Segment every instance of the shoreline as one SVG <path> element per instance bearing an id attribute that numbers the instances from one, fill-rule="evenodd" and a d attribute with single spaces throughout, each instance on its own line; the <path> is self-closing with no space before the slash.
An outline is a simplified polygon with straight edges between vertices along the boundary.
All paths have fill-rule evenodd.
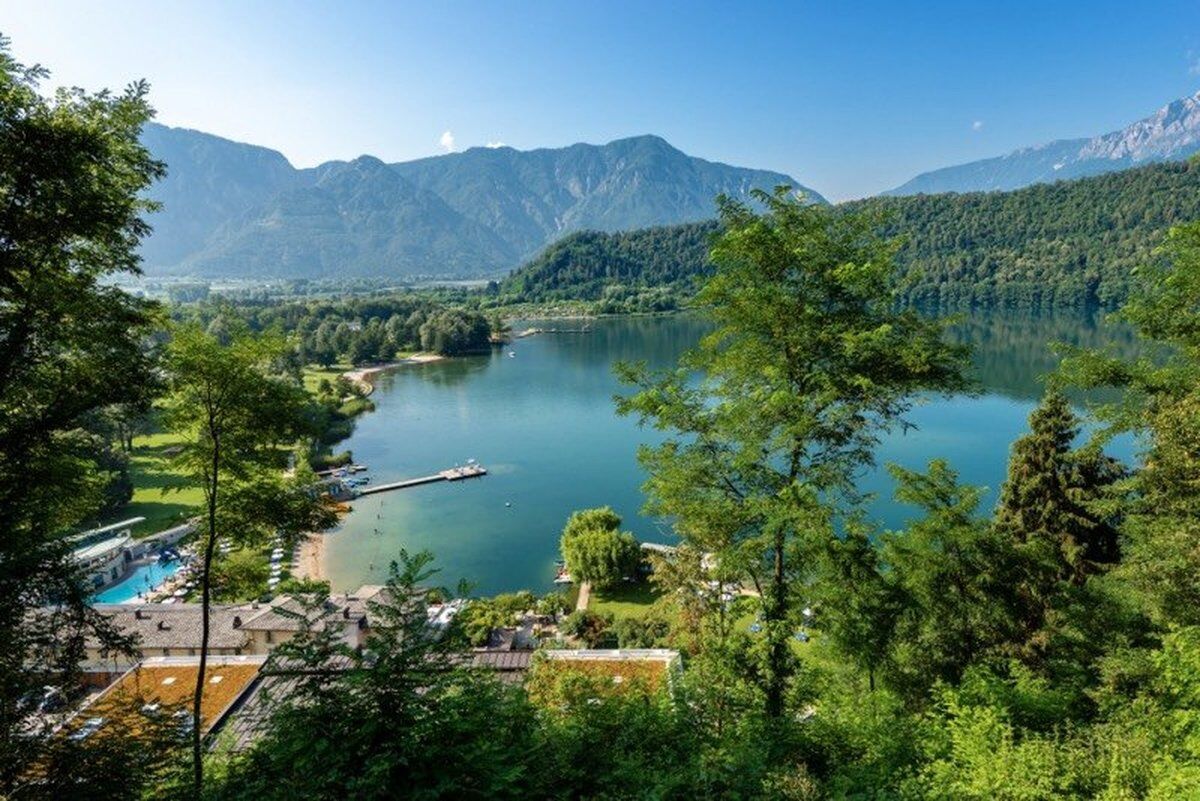
<path id="1" fill-rule="evenodd" d="M 383 373 L 400 367 L 407 366 L 425 364 L 443 360 L 448 357 L 439 354 L 429 353 L 418 353 L 404 359 L 379 365 L 354 369 L 342 373 L 343 377 L 360 387 L 364 396 L 369 396 L 374 390 L 374 378 Z"/>
<path id="2" fill-rule="evenodd" d="M 339 502 L 336 506 L 338 521 L 335 525 L 323 531 L 309 531 L 295 547 L 292 557 L 292 567 L 290 572 L 293 577 L 300 579 L 325 580 L 327 576 L 326 565 L 326 536 L 340 525 L 342 517 L 350 511 L 349 504 Z"/>
<path id="3" fill-rule="evenodd" d="M 310 532 L 297 547 L 297 554 L 294 560 L 293 576 L 299 579 L 322 580 L 326 578 L 325 564 L 326 546 L 324 532 Z"/>

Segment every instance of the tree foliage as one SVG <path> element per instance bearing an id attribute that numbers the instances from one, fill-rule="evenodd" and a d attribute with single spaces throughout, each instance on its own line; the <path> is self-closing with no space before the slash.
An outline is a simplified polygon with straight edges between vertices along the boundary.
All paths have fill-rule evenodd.
<path id="1" fill-rule="evenodd" d="M 941 326 L 912 312 L 896 312 L 894 246 L 873 236 L 874 220 L 804 204 L 782 192 L 758 197 L 769 210 L 761 216 L 739 202 L 721 201 L 722 235 L 712 250 L 718 271 L 698 295 L 717 328 L 683 359 L 677 371 L 654 377 L 636 366 L 623 368 L 621 377 L 641 390 L 617 401 L 619 410 L 672 433 L 661 446 L 641 448 L 640 459 L 650 474 L 646 487 L 650 512 L 675 518 L 677 531 L 693 546 L 741 567 L 760 591 L 766 640 L 762 670 L 768 714 L 780 717 L 794 664 L 789 645 L 798 598 L 793 588 L 805 569 L 800 553 L 829 540 L 834 518 L 855 504 L 854 476 L 870 462 L 878 436 L 902 419 L 917 391 L 960 388 L 962 351 L 943 343 Z"/>
<path id="2" fill-rule="evenodd" d="M 218 335 L 189 325 L 174 329 L 165 360 L 170 392 L 167 402 L 167 425 L 183 440 L 176 460 L 181 471 L 203 490 L 200 585 L 202 609 L 199 667 L 193 701 L 192 739 L 194 790 L 198 796 L 202 790 L 203 768 L 200 720 L 210 633 L 209 613 L 213 592 L 213 560 L 220 537 L 259 545 L 272 530 L 295 537 L 304 531 L 328 527 L 334 518 L 307 481 L 287 489 L 278 477 L 284 466 L 284 446 L 304 436 L 306 393 L 278 366 L 285 349 L 281 342 L 232 329 Z"/>
<path id="3" fill-rule="evenodd" d="M 0 39 L 0 518 L 0 737 L 0 795 L 9 795 L 20 784 L 27 795 L 53 797 L 56 789 L 24 781 L 45 741 L 29 733 L 22 698 L 46 685 L 68 687 L 74 683 L 85 636 L 95 636 L 117 649 L 131 646 L 87 606 L 88 594 L 69 563 L 70 545 L 62 536 L 108 502 L 114 469 L 109 448 L 96 440 L 96 416 L 115 404 L 143 404 L 153 392 L 152 354 L 146 339 L 155 319 L 155 308 L 112 287 L 113 276 L 138 272 L 137 245 L 149 230 L 140 217 L 149 209 L 143 192 L 163 170 L 138 141 L 141 128 L 151 115 L 145 84 L 137 83 L 118 93 L 62 90 L 47 98 L 40 89 L 45 70 L 20 64 L 11 55 L 7 40 Z M 136 790 L 145 774 L 116 779 L 110 769 L 120 757 L 95 743 L 49 751 L 50 771 L 65 770 L 64 780 L 89 786 L 98 798 Z M 45 619 L 33 621 L 30 609 L 49 604 Z"/>
<path id="4" fill-rule="evenodd" d="M 636 574 L 640 560 L 640 546 L 629 532 L 620 531 L 621 519 L 609 506 L 578 511 L 572 514 L 564 528 L 560 540 L 560 549 L 573 579 L 579 582 L 590 582 L 599 587 L 607 587 Z"/>
<path id="5" fill-rule="evenodd" d="M 180 321 L 199 325 L 212 332 L 242 325 L 254 333 L 287 334 L 293 338 L 294 356 L 301 365 L 313 363 L 326 367 L 341 362 L 356 365 L 392 361 L 398 353 L 425 350 L 445 355 L 461 355 L 487 349 L 493 324 L 479 312 L 442 303 L 427 293 L 404 292 L 387 297 L 359 297 L 303 303 L 262 300 L 233 300 L 222 297 L 203 303 L 174 307 L 173 312 Z"/>

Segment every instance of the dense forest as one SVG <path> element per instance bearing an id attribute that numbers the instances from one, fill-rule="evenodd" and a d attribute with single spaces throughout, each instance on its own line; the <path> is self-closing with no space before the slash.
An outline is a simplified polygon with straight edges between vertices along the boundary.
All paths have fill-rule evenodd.
<path id="1" fill-rule="evenodd" d="M 232 301 L 218 297 L 210 301 L 174 307 L 177 320 L 202 324 L 211 334 L 218 335 L 232 324 L 243 324 L 254 332 L 279 331 L 294 338 L 296 360 L 302 365 L 313 363 L 326 367 L 336 363 L 356 365 L 391 361 L 401 352 L 424 351 L 450 356 L 479 352 L 488 348 L 493 326 L 500 328 L 500 322 L 490 321 L 478 312 L 442 304 L 423 294 L 406 293 L 376 298 L 369 297 L 317 302 Z"/>
<path id="2" fill-rule="evenodd" d="M 689 295 L 696 287 L 696 281 L 708 271 L 708 252 L 710 241 L 717 228 L 715 222 L 659 227 L 623 233 L 581 232 L 569 235 L 550 246 L 536 258 L 504 280 L 501 285 L 501 295 L 513 295 L 523 302 L 540 302 L 570 299 L 600 301 L 599 311 L 647 310 L 656 311 L 672 308 L 680 295 Z"/>
<path id="3" fill-rule="evenodd" d="M 839 205 L 839 212 L 876 215 L 880 234 L 899 240 L 896 258 L 908 280 L 901 297 L 924 306 L 959 308 L 973 306 L 1043 310 L 1054 308 L 1116 308 L 1128 295 L 1133 268 L 1150 258 L 1169 226 L 1200 217 L 1200 161 L 1160 164 L 1094 177 L 1033 186 L 1009 192 L 878 197 Z M 649 310 L 690 299 L 698 278 L 712 273 L 707 249 L 716 224 L 700 223 L 617 234 L 579 233 L 558 242 L 504 281 L 501 291 L 526 302 L 575 298 L 598 302 L 600 311 Z"/>

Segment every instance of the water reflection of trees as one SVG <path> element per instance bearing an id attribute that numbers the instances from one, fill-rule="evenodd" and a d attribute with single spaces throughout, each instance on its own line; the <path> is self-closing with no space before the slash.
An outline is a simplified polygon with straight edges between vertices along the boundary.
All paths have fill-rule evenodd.
<path id="1" fill-rule="evenodd" d="M 514 330 L 532 326 L 543 328 L 574 329 L 588 327 L 587 333 L 550 333 L 540 335 L 547 349 L 577 364 L 605 367 L 619 361 L 646 361 L 652 368 L 667 368 L 675 365 L 680 355 L 697 344 L 700 338 L 712 328 L 712 324 L 699 314 L 679 314 L 668 316 L 639 316 L 600 318 L 592 320 L 562 320 L 540 321 L 515 325 Z"/>
<path id="2" fill-rule="evenodd" d="M 1055 343 L 1092 348 L 1109 348 L 1122 357 L 1135 356 L 1140 350 L 1132 330 L 1100 313 L 1064 312 L 1049 314 L 1007 311 L 974 313 L 955 322 L 950 329 L 951 339 L 971 345 L 973 374 L 981 390 L 1021 400 L 1034 400 L 1042 395 L 1044 377 L 1056 369 L 1060 360 L 1051 347 Z M 681 314 L 669 316 L 637 316 L 590 319 L 528 320 L 513 323 L 514 332 L 533 327 L 565 331 L 538 335 L 538 347 L 565 372 L 600 370 L 607 373 L 616 361 L 645 361 L 653 368 L 673 368 L 681 354 L 696 344 L 713 326 L 702 314 Z M 442 386 L 454 386 L 469 380 L 506 355 L 507 347 L 487 357 L 457 358 L 423 371 L 428 380 Z M 580 382 L 579 391 L 595 390 L 591 382 Z M 560 391 L 570 392 L 570 382 L 562 383 Z M 564 333 L 586 327 L 587 333 Z"/>
<path id="3" fill-rule="evenodd" d="M 1134 332 L 1127 326 L 1108 319 L 1101 313 L 1063 313 L 1054 315 L 1006 312 L 1001 313 L 978 313 L 951 326 L 951 337 L 972 346 L 973 374 L 983 391 L 1002 394 L 1017 399 L 1036 399 L 1043 394 L 1045 376 L 1057 369 L 1060 359 L 1051 347 L 1055 343 L 1091 348 L 1109 348 L 1116 354 L 1127 358 L 1139 354 L 1139 347 Z"/>
<path id="4" fill-rule="evenodd" d="M 485 354 L 451 358 L 426 364 L 402 367 L 384 373 L 375 380 L 376 387 L 385 392 L 391 391 L 395 383 L 416 376 L 429 383 L 440 387 L 451 388 L 456 387 L 483 373 L 492 361 L 500 357 L 499 352 L 494 350 L 491 354 Z"/>

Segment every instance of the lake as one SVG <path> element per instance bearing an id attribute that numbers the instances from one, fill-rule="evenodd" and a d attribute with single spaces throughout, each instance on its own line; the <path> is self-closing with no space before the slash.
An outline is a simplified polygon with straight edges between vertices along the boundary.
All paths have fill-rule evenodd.
<path id="1" fill-rule="evenodd" d="M 638 444 L 659 440 L 658 434 L 614 413 L 612 396 L 623 390 L 612 373 L 613 362 L 643 360 L 653 367 L 668 367 L 709 328 L 700 317 L 670 316 L 595 319 L 588 334 L 545 334 L 522 339 L 490 354 L 406 367 L 378 377 L 372 398 L 377 410 L 359 418 L 355 432 L 344 445 L 369 469 L 373 484 L 423 476 L 475 458 L 490 471 L 484 478 L 435 484 L 363 497 L 326 540 L 326 571 L 336 591 L 385 581 L 389 563 L 401 549 L 433 551 L 443 585 L 467 578 L 481 595 L 526 588 L 540 592 L 551 588 L 559 534 L 568 515 L 576 509 L 610 504 L 624 519 L 626 527 L 643 541 L 672 542 L 668 525 L 641 515 L 643 474 L 635 459 Z M 889 436 L 878 451 L 878 460 L 920 469 L 935 457 L 947 458 L 966 482 L 990 488 L 985 504 L 992 504 L 1004 476 L 1009 445 L 1026 430 L 1027 417 L 1041 393 L 1040 379 L 1058 363 L 1046 344 L 1053 341 L 1132 352 L 1133 335 L 1088 317 L 1010 317 L 990 313 L 956 324 L 953 336 L 974 346 L 973 372 L 980 388 L 978 394 L 923 400 L 908 417 L 918 428 Z M 881 467 L 864 474 L 861 487 L 878 494 L 869 509 L 873 518 L 884 527 L 899 528 L 912 512 L 891 500 L 891 479 Z M 513 330 L 532 326 L 576 328 L 575 321 L 519 321 Z M 1113 455 L 1132 460 L 1134 445 L 1128 439 L 1114 445 Z"/>

